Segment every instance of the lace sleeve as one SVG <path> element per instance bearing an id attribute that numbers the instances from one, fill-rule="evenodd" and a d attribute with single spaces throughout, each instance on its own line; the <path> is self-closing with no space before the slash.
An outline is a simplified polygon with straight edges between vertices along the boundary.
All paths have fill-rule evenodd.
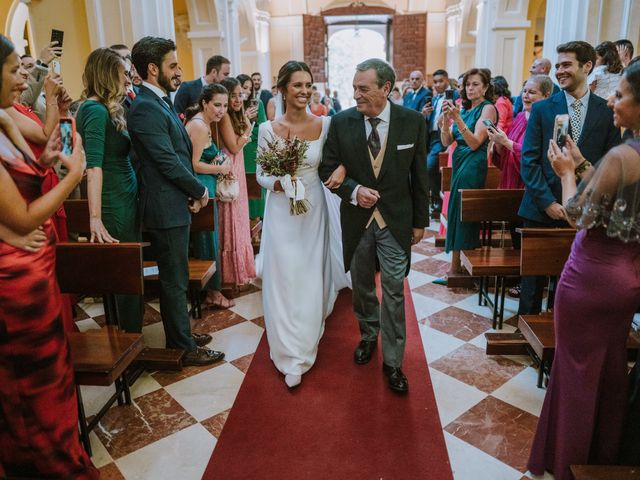
<path id="1" fill-rule="evenodd" d="M 624 242 L 635 241 L 640 241 L 640 155 L 636 149 L 629 145 L 621 145 L 611 150 L 600 162 L 590 179 L 579 184 L 576 194 L 569 199 L 565 207 L 569 217 L 575 224 L 578 229 L 604 228 L 608 236 L 618 238 Z"/>

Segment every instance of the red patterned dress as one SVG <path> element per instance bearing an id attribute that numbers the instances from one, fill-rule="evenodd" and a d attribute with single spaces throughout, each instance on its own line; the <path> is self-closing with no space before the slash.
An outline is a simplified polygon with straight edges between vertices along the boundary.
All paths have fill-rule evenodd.
<path id="1" fill-rule="evenodd" d="M 100 476 L 79 441 L 77 405 L 69 347 L 63 330 L 60 293 L 55 274 L 55 235 L 52 221 L 48 220 L 42 225 L 48 238 L 47 245 L 36 253 L 30 253 L 13 247 L 0 241 L 0 474 L 10 477 L 84 479 L 96 479 Z M 26 201 L 30 202 L 41 196 L 41 190 L 46 171 L 30 160 L 0 158 Z"/>

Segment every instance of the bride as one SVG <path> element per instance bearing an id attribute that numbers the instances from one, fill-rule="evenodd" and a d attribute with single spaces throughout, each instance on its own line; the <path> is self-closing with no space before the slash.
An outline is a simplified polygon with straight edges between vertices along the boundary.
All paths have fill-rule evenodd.
<path id="1" fill-rule="evenodd" d="M 285 382 L 291 388 L 300 384 L 302 375 L 312 367 L 316 358 L 319 342 L 324 330 L 324 320 L 332 311 L 338 290 L 349 285 L 343 266 L 338 219 L 331 221 L 326 197 L 333 198 L 326 191 L 317 173 L 330 121 L 328 117 L 319 118 L 307 112 L 307 106 L 311 96 L 313 80 L 309 67 L 304 62 L 288 61 L 279 71 L 277 86 L 284 100 L 283 115 L 259 126 L 258 149 L 264 149 L 275 137 L 288 138 L 296 137 L 310 144 L 304 159 L 295 176 L 304 184 L 306 198 L 312 206 L 304 215 L 290 215 L 289 200 L 283 189 L 291 182 L 290 178 L 266 175 L 258 165 L 256 174 L 258 183 L 268 190 L 266 202 L 259 262 L 262 273 L 262 291 L 264 316 L 271 357 L 277 369 L 285 375 Z M 326 183 L 327 188 L 335 188 L 341 184 L 346 171 L 340 166 Z M 328 206 L 335 215 L 337 208 L 333 203 Z"/>

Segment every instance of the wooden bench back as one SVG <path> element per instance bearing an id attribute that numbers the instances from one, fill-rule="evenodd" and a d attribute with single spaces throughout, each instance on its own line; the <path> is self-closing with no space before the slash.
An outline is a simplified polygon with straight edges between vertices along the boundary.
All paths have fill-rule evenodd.
<path id="1" fill-rule="evenodd" d="M 448 159 L 449 155 L 448 151 L 444 151 L 446 152 L 439 152 L 438 157 L 439 167 L 447 167 L 448 163 Z"/>
<path id="2" fill-rule="evenodd" d="M 521 275 L 526 276 L 555 276 L 560 274 L 569 255 L 576 231 L 570 228 L 552 228 L 548 229 L 540 228 L 522 228 L 517 230 L 520 232 L 522 237 L 520 263 Z"/>
<path id="3" fill-rule="evenodd" d="M 87 199 L 70 199 L 63 202 L 67 216 L 67 228 L 69 232 L 84 234 L 88 236 L 90 231 L 89 220 L 89 208 Z M 191 232 L 202 232 L 214 230 L 214 204 L 211 200 L 205 208 L 201 209 L 198 213 L 192 215 L 192 221 L 190 229 Z"/>
<path id="4" fill-rule="evenodd" d="M 501 170 L 494 166 L 489 166 L 487 170 L 487 174 L 484 189 L 497 189 L 501 179 Z M 452 167 L 440 167 L 441 175 L 441 191 L 443 192 L 450 191 L 451 185 L 452 171 Z"/>
<path id="5" fill-rule="evenodd" d="M 461 222 L 475 222 L 504 221 L 513 222 L 519 220 L 518 212 L 523 196 L 524 190 L 520 189 L 490 189 L 478 189 L 460 190 L 461 198 Z"/>
<path id="6" fill-rule="evenodd" d="M 122 294 L 143 295 L 143 276 L 142 243 L 103 244 L 92 243 L 62 242 L 57 244 L 56 251 L 56 268 L 59 285 L 62 293 L 85 294 Z"/>

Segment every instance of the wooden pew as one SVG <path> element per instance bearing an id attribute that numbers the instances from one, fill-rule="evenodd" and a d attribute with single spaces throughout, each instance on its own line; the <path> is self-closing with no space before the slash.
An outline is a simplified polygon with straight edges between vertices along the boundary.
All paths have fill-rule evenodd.
<path id="1" fill-rule="evenodd" d="M 126 370 L 143 349 L 142 334 L 121 332 L 116 326 L 110 325 L 102 329 L 84 332 L 68 332 L 68 338 L 70 347 L 76 385 L 81 437 L 86 450 L 91 455 L 89 434 L 116 400 L 119 405 L 132 403 Z M 114 294 L 143 295 L 142 272 L 142 245 L 138 243 L 100 244 L 66 242 L 57 244 L 56 252 L 57 256 L 56 270 L 61 292 L 78 294 L 99 293 L 112 298 Z M 115 383 L 115 392 L 89 423 L 87 421 L 79 385 L 93 385 L 108 386 Z M 117 319 L 117 309 L 111 300 L 111 315 Z M 105 315 L 107 312 L 107 303 L 105 303 Z"/>
<path id="2" fill-rule="evenodd" d="M 192 317 L 201 318 L 201 310 L 200 293 L 204 287 L 216 271 L 216 263 L 208 260 L 189 259 L 189 295 Z M 67 215 L 67 227 L 69 232 L 79 233 L 89 238 L 90 234 L 88 201 L 84 199 L 78 200 L 66 200 L 64 204 Z M 212 200 L 198 212 L 192 215 L 192 221 L 190 227 L 190 232 L 205 232 L 214 230 L 214 204 Z M 144 275 L 144 281 L 149 285 L 157 285 L 158 279 L 157 274 Z M 154 262 L 145 262 L 144 267 L 149 268 L 158 265 Z"/>
<path id="3" fill-rule="evenodd" d="M 448 151 L 443 151 L 445 152 L 440 152 L 438 155 L 438 159 L 439 167 L 447 167 L 448 163 L 448 159 L 449 155 Z"/>
<path id="4" fill-rule="evenodd" d="M 487 170 L 487 174 L 484 189 L 497 189 L 500 182 L 501 176 L 501 172 L 498 168 L 493 166 L 489 166 Z M 445 166 L 440 168 L 441 174 L 441 194 L 445 192 L 450 191 L 451 185 L 452 171 L 452 167 Z"/>
<path id="5" fill-rule="evenodd" d="M 523 190 L 474 189 L 476 190 L 461 190 L 461 222 L 479 222 L 483 224 L 483 247 L 473 250 L 465 250 L 461 252 L 461 262 L 470 275 L 480 277 L 479 294 L 479 305 L 487 304 L 493 309 L 493 328 L 501 329 L 504 315 L 505 278 L 509 276 L 516 276 L 520 274 L 519 253 L 511 248 L 491 247 L 491 222 L 510 222 L 518 220 L 517 212 L 523 196 Z M 488 296 L 489 277 L 495 277 L 495 291 L 493 300 Z"/>

